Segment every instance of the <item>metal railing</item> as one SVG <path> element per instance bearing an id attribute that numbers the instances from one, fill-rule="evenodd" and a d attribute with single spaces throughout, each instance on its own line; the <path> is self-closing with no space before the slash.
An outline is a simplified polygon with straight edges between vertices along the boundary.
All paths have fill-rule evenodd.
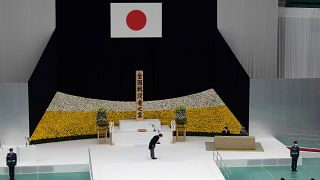
<path id="1" fill-rule="evenodd" d="M 228 180 L 230 178 L 231 174 L 231 173 L 230 169 L 229 169 L 224 161 L 221 156 L 219 152 L 214 150 L 213 151 L 213 159 L 216 163 L 218 167 L 222 173 L 224 177 Z"/>
<path id="2" fill-rule="evenodd" d="M 89 160 L 89 168 L 90 180 L 93 180 L 93 175 L 92 164 L 91 157 L 90 148 L 88 148 Z"/>

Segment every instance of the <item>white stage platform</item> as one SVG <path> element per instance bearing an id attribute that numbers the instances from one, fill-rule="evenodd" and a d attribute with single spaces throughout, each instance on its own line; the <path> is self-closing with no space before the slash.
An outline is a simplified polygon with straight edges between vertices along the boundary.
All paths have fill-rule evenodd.
<path id="1" fill-rule="evenodd" d="M 150 153 L 147 145 L 113 146 L 110 147 L 106 146 L 94 146 L 90 148 L 91 152 L 93 172 L 93 180 L 120 180 L 118 179 L 146 180 L 152 179 L 153 180 L 201 180 L 224 180 L 223 176 L 213 160 L 212 161 L 211 153 L 205 150 L 204 144 L 200 142 L 186 142 L 188 143 L 166 144 L 161 144 L 156 146 L 155 151 L 155 155 L 158 159 L 153 161 L 150 157 Z"/>
<path id="2" fill-rule="evenodd" d="M 135 179 L 182 179 L 186 180 L 190 179 L 215 179 L 220 180 L 224 179 L 221 173 L 213 160 L 213 155 L 212 151 L 206 151 L 205 142 L 213 142 L 213 137 L 192 137 L 188 136 L 187 142 L 180 142 L 173 144 L 158 144 L 155 150 L 157 160 L 151 160 L 147 145 L 102 145 L 98 144 L 96 139 L 79 140 L 44 144 L 37 145 L 35 159 L 27 159 L 21 158 L 16 169 L 18 173 L 41 173 L 64 172 L 88 172 L 88 148 L 90 148 L 92 157 L 94 180 L 115 179 L 122 179 L 126 178 Z M 239 166 L 243 167 L 248 166 L 254 166 L 287 165 L 292 160 L 289 156 L 289 150 L 282 144 L 274 138 L 258 138 L 255 140 L 263 145 L 264 152 L 222 151 L 219 152 L 229 167 L 234 167 Z M 4 147 L 0 152 L 0 174 L 7 174 L 7 169 L 5 165 L 5 155 L 8 151 L 8 147 Z"/>
<path id="3" fill-rule="evenodd" d="M 119 127 L 115 127 L 113 132 L 112 135 L 112 143 L 115 145 L 139 145 L 148 144 L 153 136 L 158 135 L 158 131 L 163 134 L 163 138 L 160 138 L 159 142 L 163 144 L 168 144 L 172 142 L 173 138 L 171 129 L 167 126 L 161 125 L 160 120 L 156 119 L 146 119 L 141 121 L 131 120 L 120 120 L 119 123 Z M 146 129 L 146 132 L 138 132 L 138 129 Z"/>
<path id="4" fill-rule="evenodd" d="M 15 170 L 17 174 L 32 174 L 43 173 L 84 172 L 88 172 L 89 169 L 88 166 L 89 159 L 88 154 L 88 147 L 92 144 L 96 143 L 98 141 L 95 139 L 89 139 L 87 140 L 80 140 L 74 141 L 62 142 L 43 144 L 25 147 L 26 146 L 18 146 L 14 145 L 8 146 L 7 145 L 0 149 L 0 173 L 1 175 L 5 174 L 6 176 L 8 173 L 8 169 L 6 165 L 5 158 L 8 151 L 9 147 L 13 147 L 15 152 L 17 153 L 18 162 Z"/>
<path id="5" fill-rule="evenodd" d="M 22 162 L 25 163 L 31 163 L 36 161 L 36 146 L 32 145 L 27 147 L 25 146 L 13 146 L 14 151 L 17 155 L 19 157 L 18 159 L 18 163 Z M 9 153 L 8 149 L 12 147 L 10 146 L 2 146 L 2 148 L 0 150 L 0 163 L 2 163 L 2 161 L 6 159 L 7 152 L 8 153 Z"/>
<path id="6" fill-rule="evenodd" d="M 290 150 L 284 145 L 276 139 L 274 138 L 256 138 L 256 143 L 261 143 L 262 147 L 264 150 L 263 152 L 237 151 L 219 151 L 220 154 L 222 158 L 229 168 L 230 167 L 244 167 L 267 166 L 291 166 L 291 163 Z M 298 165 L 302 165 L 302 158 L 300 157 L 298 161 Z"/>
<path id="7" fill-rule="evenodd" d="M 149 130 L 146 132 L 130 131 L 121 131 L 119 127 L 115 127 L 114 133 L 112 135 L 112 143 L 115 145 L 130 145 L 134 144 L 139 145 L 148 144 L 153 136 L 158 135 L 158 133 L 157 131 L 155 132 L 151 130 Z M 173 139 L 172 132 L 168 126 L 161 126 L 161 131 L 160 131 L 163 135 L 162 139 L 161 137 L 159 141 L 159 142 L 163 144 L 167 144 L 171 143 Z"/>
<path id="8" fill-rule="evenodd" d="M 159 119 L 147 119 L 136 121 L 138 120 L 130 119 L 132 120 L 128 119 L 130 120 L 119 120 L 119 126 L 120 131 L 136 131 L 140 128 L 145 129 L 147 129 L 147 131 L 154 131 L 153 127 L 154 125 L 156 129 L 157 128 L 161 130 L 161 123 Z"/>

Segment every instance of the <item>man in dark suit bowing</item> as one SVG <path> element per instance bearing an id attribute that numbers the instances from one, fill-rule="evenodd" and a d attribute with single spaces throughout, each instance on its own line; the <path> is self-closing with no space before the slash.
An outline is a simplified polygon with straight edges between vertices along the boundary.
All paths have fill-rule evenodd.
<path id="1" fill-rule="evenodd" d="M 162 136 L 162 134 L 158 134 L 160 135 L 156 135 L 150 140 L 149 145 L 150 154 L 152 159 L 158 159 L 154 157 L 154 151 L 155 147 L 159 140 Z"/>

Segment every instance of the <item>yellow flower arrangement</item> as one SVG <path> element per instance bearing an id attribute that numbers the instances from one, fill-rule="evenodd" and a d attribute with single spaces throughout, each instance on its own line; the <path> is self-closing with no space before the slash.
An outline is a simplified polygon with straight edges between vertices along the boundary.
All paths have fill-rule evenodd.
<path id="1" fill-rule="evenodd" d="M 96 135 L 96 112 L 75 112 L 53 111 L 47 111 L 42 118 L 30 139 L 30 142 L 48 139 L 61 139 L 71 137 L 91 136 Z M 241 125 L 229 109 L 224 105 L 219 106 L 204 108 L 187 108 L 187 132 L 221 133 L 223 127 L 228 126 L 232 134 L 238 134 L 241 127 Z M 175 119 L 175 110 L 164 110 L 160 111 L 145 111 L 144 113 L 145 119 L 160 119 L 163 125 L 170 125 L 171 121 Z M 135 112 L 108 112 L 108 121 L 113 122 L 117 125 L 119 125 L 119 120 L 124 119 L 135 119 Z"/>

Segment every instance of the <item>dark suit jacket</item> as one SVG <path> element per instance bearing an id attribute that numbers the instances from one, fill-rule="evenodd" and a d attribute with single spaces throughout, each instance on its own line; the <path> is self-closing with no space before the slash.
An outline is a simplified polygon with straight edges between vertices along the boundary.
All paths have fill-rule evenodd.
<path id="1" fill-rule="evenodd" d="M 293 158 L 298 158 L 299 156 L 299 147 L 297 146 L 292 146 L 290 150 L 290 156 Z"/>
<path id="2" fill-rule="evenodd" d="M 248 136 L 248 134 L 247 130 L 240 130 L 240 136 Z"/>
<path id="3" fill-rule="evenodd" d="M 230 131 L 228 129 L 227 131 L 223 130 L 222 133 L 223 136 L 229 136 L 230 135 Z"/>
<path id="4" fill-rule="evenodd" d="M 156 144 L 158 141 L 160 137 L 158 136 L 160 135 L 155 135 L 151 140 L 149 143 L 149 149 L 151 149 L 151 148 L 156 146 Z"/>
<path id="5" fill-rule="evenodd" d="M 13 153 L 12 155 L 9 153 L 8 152 L 6 159 L 7 166 L 15 166 L 17 163 L 17 158 L 16 153 Z"/>

